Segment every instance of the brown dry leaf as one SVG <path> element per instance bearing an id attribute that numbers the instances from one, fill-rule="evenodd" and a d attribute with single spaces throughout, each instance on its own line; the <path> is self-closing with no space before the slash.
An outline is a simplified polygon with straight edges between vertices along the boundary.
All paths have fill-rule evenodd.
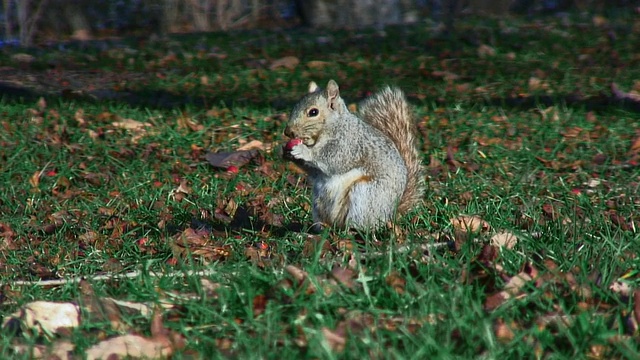
<path id="1" fill-rule="evenodd" d="M 300 61 L 297 57 L 293 56 L 285 56 L 285 57 L 278 59 L 274 60 L 270 65 L 268 69 L 273 70 L 280 68 L 285 68 L 291 70 L 295 69 L 295 68 L 300 62 Z"/>
<path id="2" fill-rule="evenodd" d="M 188 181 L 183 179 L 177 188 L 171 190 L 169 197 L 173 199 L 178 202 L 181 202 L 187 195 L 191 194 L 192 190 L 188 185 Z"/>
<path id="3" fill-rule="evenodd" d="M 492 310 L 503 304 L 507 300 L 520 294 L 523 287 L 528 283 L 538 278 L 538 270 L 530 264 L 526 264 L 522 271 L 508 280 L 504 286 L 503 290 L 491 295 L 486 298 L 484 306 L 486 310 Z"/>
<path id="4" fill-rule="evenodd" d="M 16 234 L 8 224 L 4 223 L 0 223 L 0 250 L 16 250 L 16 245 L 14 242 Z"/>
<path id="5" fill-rule="evenodd" d="M 200 285 L 207 297 L 217 299 L 219 295 L 218 296 L 218 291 L 221 287 L 222 289 L 222 284 L 215 282 L 205 278 L 200 278 Z"/>
<path id="6" fill-rule="evenodd" d="M 503 319 L 498 319 L 494 325 L 494 330 L 496 338 L 503 343 L 507 343 L 513 340 L 515 336 L 513 331 L 511 327 L 505 323 Z"/>
<path id="7" fill-rule="evenodd" d="M 344 349 L 346 344 L 346 340 L 345 336 L 339 334 L 329 329 L 330 328 L 322 327 L 321 332 L 323 337 L 330 349 L 331 349 L 335 352 L 342 352 Z"/>
<path id="8" fill-rule="evenodd" d="M 171 344 L 161 339 L 146 338 L 139 335 L 124 335 L 105 340 L 93 346 L 86 351 L 85 355 L 88 360 L 94 360 L 103 359 L 103 360 L 124 358 L 151 359 L 162 359 L 166 358 L 173 353 L 173 349 L 171 348 Z"/>
<path id="9" fill-rule="evenodd" d="M 287 265 L 285 268 L 286 272 L 290 274 L 297 282 L 300 289 L 306 282 L 306 286 L 305 293 L 310 294 L 315 293 L 317 289 L 313 281 L 311 281 L 308 273 L 301 269 L 295 266 L 291 265 Z"/>
<path id="10" fill-rule="evenodd" d="M 45 111 L 47 108 L 47 101 L 42 97 L 41 97 L 36 104 L 36 105 L 40 111 L 41 112 Z"/>
<path id="11" fill-rule="evenodd" d="M 259 155 L 259 151 L 254 149 L 255 150 L 246 150 L 231 152 L 224 152 L 216 153 L 210 152 L 205 155 L 205 159 L 213 166 L 219 168 L 227 169 L 231 166 L 241 167 L 246 164 Z"/>
<path id="12" fill-rule="evenodd" d="M 204 130 L 204 126 L 203 124 L 199 124 L 194 118 L 183 112 L 177 119 L 176 121 L 178 129 L 188 129 L 192 131 L 200 131 Z"/>
<path id="13" fill-rule="evenodd" d="M 635 91 L 625 92 L 619 88 L 617 84 L 616 83 L 612 83 L 610 87 L 614 98 L 620 100 L 628 100 L 634 102 L 640 102 L 640 95 L 639 93 Z"/>
<path id="14" fill-rule="evenodd" d="M 572 128 L 568 128 L 563 131 L 560 132 L 561 135 L 566 138 L 577 138 L 583 130 L 582 128 L 578 127 L 570 127 Z"/>
<path id="15" fill-rule="evenodd" d="M 387 285 L 388 285 L 393 288 L 396 292 L 397 293 L 401 295 L 404 294 L 405 290 L 406 283 L 406 279 L 400 275 L 401 274 L 395 271 L 394 271 L 387 276 L 385 280 L 386 280 Z"/>
<path id="16" fill-rule="evenodd" d="M 259 150 L 264 151 L 265 147 L 264 143 L 258 140 L 253 140 L 249 142 L 245 144 L 244 144 L 238 148 L 237 147 L 237 151 Z"/>
<path id="17" fill-rule="evenodd" d="M 490 224 L 478 216 L 471 216 L 463 215 L 451 219 L 450 221 L 454 229 L 455 230 L 459 230 L 465 232 L 469 232 L 474 233 L 488 231 L 490 228 Z"/>
<path id="18" fill-rule="evenodd" d="M 454 81 L 460 79 L 461 77 L 460 75 L 447 71 L 442 71 L 436 70 L 431 73 L 431 76 L 438 78 L 442 78 L 447 81 Z"/>
<path id="19" fill-rule="evenodd" d="M 512 249 L 517 243 L 517 237 L 513 234 L 509 232 L 501 232 L 496 234 L 492 237 L 490 241 L 491 245 L 500 247 L 504 247 L 508 249 Z"/>
<path id="20" fill-rule="evenodd" d="M 313 60 L 308 62 L 306 64 L 308 68 L 317 70 L 318 69 L 323 69 L 331 65 L 331 63 L 326 61 Z"/>
<path id="21" fill-rule="evenodd" d="M 117 305 L 108 298 L 100 298 L 95 295 L 93 288 L 89 282 L 82 280 L 79 285 L 81 296 L 81 302 L 87 314 L 86 322 L 103 322 L 108 321 L 110 324 L 112 329 L 119 331 L 126 331 L 129 329 L 129 325 L 122 320 L 122 315 Z"/>
<path id="22" fill-rule="evenodd" d="M 80 309 L 78 305 L 71 303 L 63 303 L 43 301 L 36 301 L 24 305 L 20 310 L 7 317 L 3 321 L 3 328 L 9 326 L 13 327 L 16 322 L 21 322 L 26 328 L 35 329 L 39 333 L 53 334 L 60 330 L 78 327 L 80 324 Z"/>
<path id="23" fill-rule="evenodd" d="M 529 90 L 534 91 L 539 90 L 543 88 L 543 84 L 542 80 L 536 77 L 530 77 L 528 81 L 528 86 Z"/>
<path id="24" fill-rule="evenodd" d="M 635 323 L 635 331 L 638 331 L 638 329 L 640 325 L 640 290 L 635 290 L 633 294 L 633 309 L 632 313 L 633 315 L 633 319 Z"/>
<path id="25" fill-rule="evenodd" d="M 552 106 L 545 109 L 536 109 L 535 111 L 539 113 L 543 121 L 544 120 L 548 120 L 555 121 L 553 122 L 559 121 L 560 118 L 558 112 L 555 108 L 555 107 Z"/>
<path id="26" fill-rule="evenodd" d="M 638 133 L 636 137 L 632 142 L 631 146 L 629 150 L 629 154 L 631 155 L 640 153 L 640 133 Z"/>
<path id="27" fill-rule="evenodd" d="M 25 64 L 29 64 L 35 61 L 35 56 L 25 53 L 18 53 L 11 56 L 11 59 L 19 63 Z"/>
<path id="28" fill-rule="evenodd" d="M 340 266 L 334 266 L 331 272 L 331 276 L 339 283 L 345 287 L 349 289 L 353 289 L 355 284 L 356 273 L 354 270 Z"/>
<path id="29" fill-rule="evenodd" d="M 492 57 L 496 55 L 496 50 L 492 47 L 488 45 L 484 44 L 483 44 L 478 47 L 477 52 L 479 57 L 481 58 Z"/>
<path id="30" fill-rule="evenodd" d="M 212 241 L 211 237 L 211 233 L 205 230 L 196 230 L 189 228 L 175 236 L 170 243 L 174 258 L 185 260 L 195 258 L 205 264 L 215 261 L 226 259 L 231 255 L 231 249 L 229 245 L 219 245 Z"/>
<path id="31" fill-rule="evenodd" d="M 301 282 L 308 278 L 308 273 L 301 269 L 293 265 L 286 265 L 285 269 L 296 281 Z"/>
<path id="32" fill-rule="evenodd" d="M 143 131 L 147 128 L 153 125 L 149 123 L 144 123 L 131 119 L 124 119 L 117 116 L 117 121 L 112 122 L 112 126 L 123 129 L 131 131 Z"/>
<path id="33" fill-rule="evenodd" d="M 254 317 L 258 317 L 260 315 L 265 311 L 267 304 L 268 300 L 266 296 L 264 294 L 260 294 L 260 295 L 255 296 L 253 300 L 253 313 Z"/>
<path id="34" fill-rule="evenodd" d="M 525 272 L 520 272 L 520 273 L 510 278 L 505 285 L 503 293 L 504 293 L 506 299 L 511 297 L 517 295 L 524 286 L 533 279 L 530 275 Z"/>
<path id="35" fill-rule="evenodd" d="M 70 360 L 75 359 L 73 352 L 75 348 L 75 345 L 68 341 L 55 341 L 49 346 L 37 344 L 33 345 L 20 344 L 12 346 L 12 349 L 16 354 L 24 356 L 30 359 L 43 359 L 52 360 L 56 359 L 63 360 Z"/>
<path id="36" fill-rule="evenodd" d="M 603 16 L 599 15 L 595 15 L 592 19 L 592 22 L 595 27 L 603 27 L 608 26 L 609 21 L 608 20 L 608 19 Z"/>
<path id="37" fill-rule="evenodd" d="M 38 187 L 39 187 L 40 177 L 41 177 L 43 172 L 38 170 L 39 171 L 34 172 L 32 176 L 30 177 L 29 182 L 32 187 L 37 191 L 39 190 Z"/>
<path id="38" fill-rule="evenodd" d="M 176 350 L 184 348 L 186 342 L 183 336 L 164 328 L 162 321 L 162 316 L 157 311 L 152 318 L 150 329 L 153 336 L 149 338 L 137 335 L 124 335 L 105 340 L 88 349 L 85 354 L 88 360 L 129 358 L 150 359 L 164 359 L 171 356 Z"/>
<path id="39" fill-rule="evenodd" d="M 87 122 L 84 117 L 84 110 L 81 108 L 75 112 L 74 117 L 79 126 L 83 127 L 84 126 L 88 123 Z"/>

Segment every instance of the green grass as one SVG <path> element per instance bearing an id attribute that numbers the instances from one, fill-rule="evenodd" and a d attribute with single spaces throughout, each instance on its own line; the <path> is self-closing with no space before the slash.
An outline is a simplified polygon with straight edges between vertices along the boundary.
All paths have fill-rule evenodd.
<path id="1" fill-rule="evenodd" d="M 517 33 L 502 32 L 493 20 L 460 23 L 461 35 L 479 28 L 477 39 L 448 40 L 432 36 L 424 26 L 388 29 L 384 39 L 373 33 L 336 32 L 327 45 L 318 45 L 318 33 L 263 32 L 178 36 L 165 43 L 136 45 L 137 53 L 96 51 L 88 58 L 80 53 L 37 50 L 33 69 L 45 69 L 49 58 L 77 58 L 74 91 L 101 88 L 117 98 L 110 100 L 65 96 L 60 88 L 36 89 L 32 97 L 5 96 L 0 102 L 0 224 L 16 234 L 0 234 L 0 315 L 5 317 L 33 300 L 76 301 L 82 296 L 76 284 L 44 288 L 36 285 L 16 286 L 15 281 L 141 270 L 144 274 L 132 279 L 91 282 L 97 295 L 138 302 L 173 302 L 177 308 L 163 312 L 165 326 L 187 337 L 187 345 L 175 358 L 502 358 L 638 358 L 637 333 L 622 325 L 633 308 L 633 301 L 608 288 L 619 277 L 639 270 L 640 170 L 632 161 L 631 145 L 640 130 L 637 111 L 622 104 L 604 105 L 598 97 L 613 81 L 628 92 L 640 76 L 636 50 L 640 33 L 631 30 L 632 18 L 611 19 L 619 39 L 609 43 L 606 30 L 592 26 L 588 19 L 576 17 L 569 27 L 549 18 L 535 26 L 515 19 L 505 22 Z M 350 241 L 356 237 L 341 231 L 320 234 L 312 240 L 289 225 L 310 226 L 309 191 L 276 152 L 260 151 L 264 159 L 243 166 L 235 176 L 212 168 L 202 159 L 205 152 L 235 150 L 241 141 L 259 140 L 276 148 L 282 143 L 287 111 L 312 79 L 323 83 L 336 78 L 346 99 L 355 102 L 387 82 L 404 88 L 415 107 L 428 177 L 425 204 L 400 220 L 410 247 L 434 242 L 430 236 L 441 231 L 453 238 L 450 219 L 465 214 L 478 215 L 491 225 L 491 230 L 461 244 L 456 252 L 448 247 L 428 253 L 396 251 L 395 240 L 387 231 L 365 238 L 352 287 L 336 285 L 330 293 L 304 291 L 282 267 L 292 264 L 324 280 L 336 265 L 347 266 L 348 257 L 320 250 L 322 242 Z M 205 266 L 187 260 L 174 266 L 170 242 L 195 220 L 213 227 L 212 246 L 228 246 L 229 256 Z M 550 259 L 563 274 L 523 288 L 524 297 L 507 301 L 496 309 L 486 310 L 484 301 L 531 262 L 542 274 L 551 274 Z M 87 320 L 78 328 L 58 337 L 75 342 L 79 354 L 105 337 L 121 333 L 100 321 Z M 500 229 L 519 235 L 515 249 L 501 249 L 496 268 L 485 263 L 481 254 L 488 237 Z M 14 344 L 49 344 L 52 340 L 4 329 L 0 335 L 0 357 L 14 356 Z M 229 198 L 248 211 L 249 222 L 239 229 L 213 215 Z M 213 293 L 204 290 L 199 277 L 149 277 L 148 272 L 165 273 L 203 268 L 215 271 L 206 277 L 221 286 Z M 330 347 L 321 329 L 351 332 L 342 352 Z M 152 124 L 140 134 L 114 127 L 115 116 Z M 267 68 L 272 59 L 294 54 L 302 61 L 294 70 Z M 122 316 L 135 332 L 149 335 L 149 318 L 136 314 Z M 246 249 L 265 242 L 272 253 L 260 262 L 247 259 Z M 478 44 L 490 44 L 498 54 L 480 59 Z M 182 201 L 173 192 L 183 180 L 192 189 Z M 503 322 L 513 328 L 513 337 L 498 337 L 496 327 Z M 568 315 L 570 324 L 540 324 L 555 315 Z M 588 100 L 571 103 L 566 98 L 578 89 Z M 330 63 L 323 69 L 309 69 L 306 64 L 315 59 Z M 433 72 L 447 70 L 460 78 L 445 81 Z M 509 100 L 519 96 L 534 99 L 518 107 Z M 395 276 L 405 281 L 398 292 L 389 281 Z M 216 59 L 205 56 L 213 47 L 226 58 Z M 43 94 L 48 101 L 41 113 L 35 102 Z M 543 85 L 530 90 L 530 77 L 540 78 Z M 452 153 L 459 166 L 448 164 L 447 153 Z M 201 127 L 183 126 L 182 116 Z M 91 78 L 86 71 L 97 70 L 102 79 Z M 177 60 L 162 63 L 171 50 Z M 81 108 L 85 125 L 74 119 Z M 20 69 L 45 76 L 44 70 Z M 316 252 L 307 243 L 317 241 Z M 637 288 L 638 279 L 626 279 Z"/>

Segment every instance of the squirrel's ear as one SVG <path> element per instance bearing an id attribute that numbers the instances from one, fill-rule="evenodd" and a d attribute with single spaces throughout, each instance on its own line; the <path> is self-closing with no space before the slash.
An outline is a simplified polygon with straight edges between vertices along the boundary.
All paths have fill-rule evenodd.
<path id="1" fill-rule="evenodd" d="M 308 92 L 311 93 L 316 92 L 319 88 L 317 84 L 313 81 L 311 81 L 308 86 Z"/>
<path id="2" fill-rule="evenodd" d="M 334 80 L 330 80 L 327 85 L 326 91 L 327 99 L 332 109 L 336 110 L 336 103 L 340 97 L 339 93 L 339 89 L 338 85 Z"/>

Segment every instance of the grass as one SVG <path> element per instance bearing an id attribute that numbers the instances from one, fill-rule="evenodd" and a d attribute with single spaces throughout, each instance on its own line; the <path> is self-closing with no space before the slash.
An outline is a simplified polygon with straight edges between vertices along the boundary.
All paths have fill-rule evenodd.
<path id="1" fill-rule="evenodd" d="M 633 301 L 609 288 L 612 283 L 638 269 L 640 168 L 632 162 L 631 142 L 638 136 L 637 112 L 623 103 L 604 104 L 599 96 L 613 81 L 628 92 L 640 76 L 634 45 L 640 40 L 638 31 L 617 31 L 618 40 L 610 42 L 606 30 L 578 17 L 568 26 L 553 18 L 533 25 L 513 18 L 501 28 L 490 19 L 460 24 L 463 35 L 475 26 L 479 35 L 453 41 L 433 36 L 424 26 L 388 29 L 386 38 L 373 33 L 333 32 L 327 45 L 318 46 L 318 33 L 283 31 L 175 36 L 169 43 L 128 44 L 136 53 L 114 46 L 110 52 L 33 50 L 37 60 L 26 70 L 53 79 L 56 74 L 43 72 L 51 58 L 75 59 L 73 89 L 86 92 L 71 98 L 55 87 L 33 90 L 33 97 L 6 96 L 1 101 L 0 132 L 0 213 L 4 242 L 0 246 L 1 315 L 5 317 L 33 300 L 76 301 L 83 296 L 75 283 L 50 288 L 14 285 L 19 281 L 141 270 L 144 274 L 133 279 L 91 282 L 97 295 L 137 302 L 171 302 L 179 306 L 164 312 L 164 326 L 186 336 L 187 344 L 175 357 L 310 358 L 531 358 L 638 358 L 637 332 L 624 325 L 635 306 Z M 295 265 L 328 287 L 334 265 L 346 266 L 348 258 L 321 249 L 321 242 L 353 241 L 354 235 L 339 231 L 322 233 L 310 240 L 304 231 L 293 231 L 293 224 L 310 225 L 309 192 L 299 176 L 272 151 L 260 151 L 264 159 L 244 165 L 236 175 L 214 169 L 201 158 L 207 151 L 234 151 L 241 141 L 258 140 L 276 147 L 284 141 L 285 114 L 312 79 L 323 83 L 332 77 L 339 82 L 344 97 L 354 102 L 387 82 L 404 88 L 415 106 L 429 178 L 425 204 L 400 220 L 410 245 L 429 244 L 433 233 L 446 232 L 459 248 L 430 251 L 426 260 L 419 254 L 396 251 L 389 232 L 377 233 L 378 244 L 369 236 L 351 278 L 328 291 L 307 291 L 282 266 Z M 79 327 L 52 339 L 2 329 L 0 356 L 15 357 L 15 343 L 48 344 L 60 338 L 72 340 L 79 354 L 105 337 L 122 333 L 88 316 Z M 188 259 L 175 265 L 170 241 L 194 223 L 215 227 L 210 239 L 216 247 L 228 246 L 229 256 L 205 266 Z M 564 275 L 525 285 L 516 298 L 488 311 L 485 300 L 531 263 L 543 274 L 555 274 L 547 262 L 551 260 Z M 454 233 L 449 219 L 465 214 L 478 215 L 493 228 L 462 243 Z M 498 258 L 484 263 L 482 252 L 490 234 L 504 230 L 518 235 L 515 249 L 502 249 Z M 231 199 L 247 212 L 248 225 L 238 228 L 214 216 Z M 199 276 L 148 276 L 148 272 L 169 273 L 203 268 L 214 270 L 207 278 L 219 287 L 207 291 Z M 123 321 L 134 331 L 149 335 L 149 319 L 139 314 L 123 314 Z M 291 54 L 302 60 L 294 69 L 268 69 L 270 61 Z M 140 132 L 124 130 L 113 124 L 123 118 L 151 124 Z M 247 259 L 247 249 L 266 243 L 272 253 L 258 261 Z M 613 29 L 632 29 L 634 19 L 611 18 Z M 496 56 L 480 57 L 477 50 L 480 43 L 496 48 Z M 109 100 L 87 97 L 95 87 L 116 98 Z M 578 89 L 587 100 L 571 102 L 566 97 Z M 333 343 L 324 329 L 347 339 L 345 344 Z M 319 70 L 306 66 L 312 59 L 328 62 Z M 182 199 L 175 191 L 183 181 L 190 189 Z M 434 72 L 447 71 L 457 76 L 449 81 Z M 46 106 L 37 106 L 39 95 L 45 95 Z M 512 335 L 499 332 L 504 323 Z M 635 289 L 639 281 L 626 277 Z M 553 320 L 566 315 L 569 323 Z M 10 50 L 0 55 L 10 61 Z"/>

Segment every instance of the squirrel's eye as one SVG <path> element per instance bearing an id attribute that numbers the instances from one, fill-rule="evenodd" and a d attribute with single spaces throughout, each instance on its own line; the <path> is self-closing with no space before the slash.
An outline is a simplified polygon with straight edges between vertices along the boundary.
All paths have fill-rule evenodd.
<path id="1" fill-rule="evenodd" d="M 308 110 L 307 116 L 310 117 L 314 117 L 318 115 L 319 114 L 319 110 L 316 108 L 312 108 Z"/>

